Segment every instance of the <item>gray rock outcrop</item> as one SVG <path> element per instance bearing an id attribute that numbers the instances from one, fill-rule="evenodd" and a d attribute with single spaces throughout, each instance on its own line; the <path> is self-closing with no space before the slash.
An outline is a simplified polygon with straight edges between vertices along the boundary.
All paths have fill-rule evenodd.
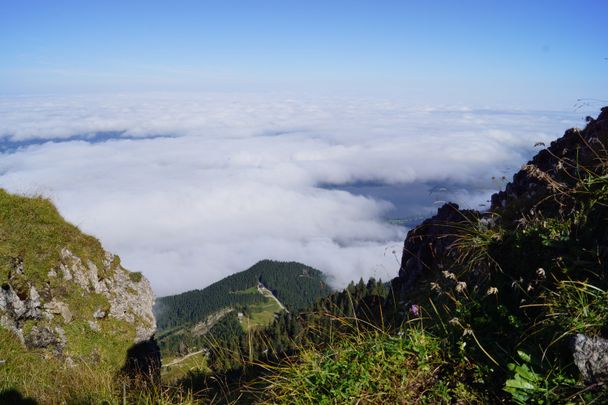
<path id="1" fill-rule="evenodd" d="M 67 248 L 62 248 L 60 256 L 62 261 L 57 268 L 48 270 L 49 279 L 61 277 L 62 294 L 55 296 L 49 288 L 43 299 L 34 285 L 28 281 L 29 286 L 25 289 L 26 293 L 19 293 L 12 284 L 22 282 L 25 270 L 22 261 L 17 261 L 9 275 L 8 282 L 0 287 L 0 326 L 10 330 L 28 348 L 48 348 L 59 355 L 68 343 L 62 326 L 71 323 L 76 317 L 85 319 L 93 331 L 101 332 L 99 321 L 109 318 L 127 322 L 134 325 L 135 333 L 134 344 L 151 339 L 157 328 L 152 310 L 154 297 L 149 281 L 143 277 L 138 277 L 134 280 L 130 272 L 121 267 L 113 254 L 105 253 L 102 272 L 90 259 L 86 263 Z M 106 302 L 104 306 L 96 308 L 91 314 L 84 313 L 82 308 L 70 306 L 64 294 L 78 294 L 86 301 L 91 294 L 104 297 Z M 26 321 L 36 321 L 33 327 L 26 328 Z"/>
<path id="2" fill-rule="evenodd" d="M 585 381 L 591 383 L 599 381 L 606 381 L 608 378 L 608 340 L 600 337 L 589 337 L 583 334 L 576 334 L 572 341 L 572 346 L 574 363 L 578 368 L 582 376 Z"/>
<path id="3" fill-rule="evenodd" d="M 115 256 L 107 251 L 104 258 L 104 274 L 109 274 L 109 277 L 100 278 L 97 266 L 91 260 L 85 265 L 82 260 L 67 249 L 62 249 L 62 272 L 75 282 L 83 291 L 93 292 L 103 295 L 108 301 L 108 309 L 98 308 L 93 314 L 93 318 L 100 319 L 106 316 L 131 323 L 136 324 L 136 334 L 135 343 L 150 339 L 154 335 L 156 328 L 155 320 L 152 310 L 155 298 L 149 281 L 143 277 L 138 280 L 132 280 L 131 273 L 115 263 Z"/>

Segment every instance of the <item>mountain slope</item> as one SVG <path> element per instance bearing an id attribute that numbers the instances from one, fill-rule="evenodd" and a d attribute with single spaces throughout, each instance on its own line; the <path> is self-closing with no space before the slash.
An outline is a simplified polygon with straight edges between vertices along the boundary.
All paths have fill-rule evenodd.
<path id="1" fill-rule="evenodd" d="M 173 362 L 192 352 L 226 346 L 236 347 L 245 334 L 261 329 L 271 324 L 280 313 L 294 311 L 311 305 L 320 298 L 328 295 L 331 291 L 325 281 L 325 276 L 320 271 L 296 262 L 280 262 L 263 260 L 248 269 L 225 278 L 203 289 L 158 299 L 155 307 L 159 324 L 158 340 L 164 363 Z M 163 376 L 180 376 L 173 368 L 163 366 Z M 235 359 L 224 359 L 220 360 L 223 368 L 238 363 Z"/>
<path id="2" fill-rule="evenodd" d="M 311 305 L 319 298 L 330 293 L 330 289 L 326 283 L 323 273 L 311 267 L 295 262 L 280 262 L 268 260 L 263 260 L 246 270 L 227 277 L 201 290 L 194 290 L 177 295 L 164 297 L 157 299 L 155 310 L 158 326 L 161 332 L 178 326 L 193 325 L 198 322 L 205 321 L 207 317 L 215 312 L 228 306 L 232 307 L 253 305 L 262 303 L 267 300 L 261 295 L 247 290 L 258 286 L 259 281 L 273 293 L 278 300 L 289 310 L 296 310 Z"/>
<path id="3" fill-rule="evenodd" d="M 63 219 L 49 200 L 39 197 L 30 198 L 12 195 L 0 189 L 0 359 L 6 361 L 2 367 L 5 377 L 0 382 L 0 390 L 15 388 L 34 393 L 55 378 L 60 382 L 61 369 L 72 368 L 71 384 L 79 379 L 77 370 L 93 367 L 116 374 L 125 364 L 127 350 L 135 344 L 149 340 L 155 332 L 155 320 L 152 313 L 153 295 L 148 281 L 139 273 L 130 273 L 121 266 L 119 258 L 105 251 L 98 240 L 81 232 Z"/>

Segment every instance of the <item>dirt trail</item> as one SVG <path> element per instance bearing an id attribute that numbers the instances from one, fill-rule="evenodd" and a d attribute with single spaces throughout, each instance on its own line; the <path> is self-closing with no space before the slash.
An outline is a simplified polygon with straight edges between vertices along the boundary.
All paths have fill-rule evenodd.
<path id="1" fill-rule="evenodd" d="M 272 292 L 268 289 L 267 289 L 260 281 L 257 288 L 259 293 L 268 298 L 270 298 L 274 299 L 277 303 L 285 312 L 289 313 L 289 312 L 285 307 Z"/>
<path id="2" fill-rule="evenodd" d="M 167 364 L 163 364 L 162 367 L 168 367 L 179 363 L 187 359 L 188 358 L 204 352 L 207 349 L 201 349 L 201 350 L 194 352 L 188 354 L 180 358 L 175 359 L 168 363 Z"/>

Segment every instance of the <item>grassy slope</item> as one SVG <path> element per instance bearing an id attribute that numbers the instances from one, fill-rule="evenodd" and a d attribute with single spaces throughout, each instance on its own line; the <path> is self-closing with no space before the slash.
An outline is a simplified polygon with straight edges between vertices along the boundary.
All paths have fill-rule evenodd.
<path id="1" fill-rule="evenodd" d="M 47 274 L 49 270 L 57 266 L 60 262 L 60 252 L 62 248 L 67 248 L 84 261 L 92 260 L 102 272 L 104 252 L 102 247 L 98 240 L 81 232 L 78 228 L 68 223 L 64 220 L 50 201 L 41 197 L 27 197 L 12 195 L 0 189 L 0 284 L 8 281 L 8 274 L 16 258 L 22 260 L 26 273 L 23 280 L 39 285 L 47 281 Z"/>
<path id="2" fill-rule="evenodd" d="M 275 318 L 275 314 L 280 312 L 283 310 L 274 299 L 267 298 L 266 302 L 252 305 L 248 307 L 249 311 L 249 316 L 245 315 L 239 319 L 244 331 L 269 325 Z"/>
<path id="3" fill-rule="evenodd" d="M 240 317 L 239 320 L 244 331 L 269 325 L 275 318 L 275 314 L 280 312 L 283 310 L 280 306 L 274 299 L 266 298 L 264 302 L 252 304 L 247 306 L 247 313 Z M 244 290 L 234 292 L 234 294 L 242 295 L 249 294 L 261 294 L 255 286 Z"/>
<path id="4" fill-rule="evenodd" d="M 446 374 L 445 364 L 449 359 L 442 349 L 440 340 L 416 327 L 410 328 L 407 333 L 396 336 L 380 329 L 362 329 L 354 328 L 322 350 L 311 345 L 302 347 L 297 355 L 269 369 L 268 384 L 259 394 L 262 402 L 281 404 L 382 404 L 448 403 L 458 397 L 463 403 L 487 403 L 483 394 L 471 392 L 459 379 L 470 364 L 464 360 Z"/>
<path id="5" fill-rule="evenodd" d="M 76 367 L 72 369 L 66 368 L 63 359 L 56 359 L 44 349 L 26 350 L 9 331 L 0 328 L 0 358 L 7 361 L 0 368 L 0 390 L 16 389 L 28 396 L 33 396 L 44 401 L 54 401 L 76 395 L 75 380 L 95 394 L 105 398 L 112 389 L 112 378 L 124 363 L 126 350 L 131 346 L 135 333 L 133 326 L 121 321 L 108 318 L 98 322 L 102 332 L 93 331 L 87 323 L 96 308 L 107 306 L 107 299 L 101 295 L 82 290 L 76 284 L 64 282 L 61 277 L 48 278 L 48 271 L 59 266 L 61 249 L 67 248 L 85 262 L 89 260 L 96 264 L 101 276 L 105 276 L 103 262 L 105 253 L 99 241 L 93 237 L 84 234 L 77 228 L 64 220 L 50 201 L 41 197 L 15 196 L 0 189 L 0 284 L 9 283 L 9 275 L 12 271 L 10 283 L 17 293 L 26 296 L 31 284 L 44 296 L 45 293 L 57 297 L 69 305 L 74 319 L 68 324 L 63 324 L 60 316 L 45 322 L 52 327 L 59 325 L 64 329 L 67 340 L 63 355 L 71 357 Z M 23 262 L 24 273 L 19 275 L 14 272 L 15 263 Z M 28 320 L 25 325 L 26 330 L 39 321 Z"/>

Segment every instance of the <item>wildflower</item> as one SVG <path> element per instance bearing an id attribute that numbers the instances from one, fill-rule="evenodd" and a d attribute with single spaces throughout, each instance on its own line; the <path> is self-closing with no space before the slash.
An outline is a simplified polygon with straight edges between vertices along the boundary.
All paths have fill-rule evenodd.
<path id="1" fill-rule="evenodd" d="M 456 317 L 455 317 L 448 321 L 449 324 L 454 325 L 460 325 L 460 320 Z"/>
<path id="2" fill-rule="evenodd" d="M 487 290 L 486 294 L 487 296 L 492 295 L 497 295 L 498 293 L 498 289 L 495 287 L 491 287 Z"/>
<path id="3" fill-rule="evenodd" d="M 462 293 L 467 288 L 467 284 L 464 282 L 458 282 L 455 289 L 458 293 Z"/>
<path id="4" fill-rule="evenodd" d="M 412 315 L 417 316 L 419 315 L 419 306 L 415 304 L 412 304 L 409 309 L 409 311 Z"/>
<path id="5" fill-rule="evenodd" d="M 536 274 L 539 278 L 544 279 L 545 277 L 545 270 L 543 268 L 539 268 L 536 270 Z"/>
<path id="6" fill-rule="evenodd" d="M 472 335 L 473 335 L 473 330 L 469 328 L 464 328 L 463 335 L 463 336 Z"/>
<path id="7" fill-rule="evenodd" d="M 441 290 L 441 288 L 439 284 L 435 282 L 431 282 L 430 285 L 430 287 L 432 291 L 436 291 L 440 292 Z"/>
<path id="8" fill-rule="evenodd" d="M 529 285 L 528 286 L 526 290 L 527 292 L 531 292 L 534 288 L 535 287 L 531 284 Z"/>
<path id="9" fill-rule="evenodd" d="M 455 274 L 448 271 L 442 271 L 443 276 L 447 279 L 457 280 Z"/>

